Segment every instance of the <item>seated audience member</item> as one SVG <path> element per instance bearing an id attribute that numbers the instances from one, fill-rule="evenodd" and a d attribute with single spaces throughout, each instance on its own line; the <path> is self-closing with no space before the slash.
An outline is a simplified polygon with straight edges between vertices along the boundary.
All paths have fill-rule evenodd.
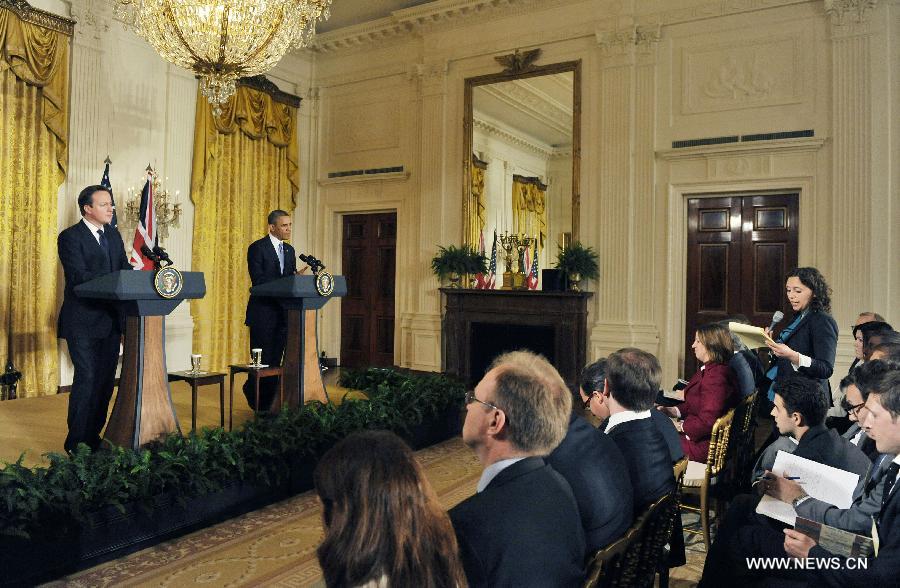
<path id="1" fill-rule="evenodd" d="M 599 430 L 605 431 L 610 414 L 608 402 L 609 393 L 606 381 L 607 359 L 601 359 L 584 368 L 581 378 L 580 395 L 584 406 L 600 421 Z M 651 411 L 651 418 L 654 424 L 662 434 L 668 446 L 672 463 L 673 465 L 684 457 L 684 452 L 681 446 L 680 436 L 671 419 L 659 411 Z"/>
<path id="2" fill-rule="evenodd" d="M 881 336 L 880 342 L 871 346 L 870 360 L 881 359 L 900 363 L 900 333 L 894 331 Z"/>
<path id="3" fill-rule="evenodd" d="M 636 348 L 625 348 L 611 354 L 607 360 L 607 373 L 604 393 L 610 414 L 604 431 L 615 441 L 626 460 L 633 489 L 633 502 L 636 514 L 642 513 L 656 500 L 674 490 L 675 484 L 670 451 L 662 434 L 651 418 L 655 400 L 660 386 L 660 366 L 656 356 Z"/>
<path id="4" fill-rule="evenodd" d="M 848 441 L 823 425 L 828 404 L 816 381 L 799 375 L 776 381 L 773 415 L 780 435 L 794 437 L 798 442 L 792 453 L 801 457 L 864 476 L 871 463 L 862 452 Z M 741 495 L 734 499 L 724 517 L 707 556 L 700 586 L 742 585 L 755 572 L 746 565 L 747 557 L 776 557 L 783 554 L 779 537 L 784 525 L 774 519 L 754 513 L 761 496 Z M 762 455 L 763 476 L 757 478 L 755 485 L 759 493 L 768 489 L 772 475 L 770 471 L 776 455 L 769 447 Z"/>
<path id="5" fill-rule="evenodd" d="M 776 386 L 775 404 L 772 415 L 781 438 L 764 450 L 754 469 L 754 482 L 758 481 L 773 467 L 778 450 L 783 450 L 801 457 L 864 476 L 871 463 L 867 456 L 847 439 L 824 426 L 827 404 L 824 396 L 812 394 L 817 388 L 814 382 L 799 375 L 785 380 Z"/>
<path id="6" fill-rule="evenodd" d="M 558 447 L 546 458 L 547 462 L 569 482 L 578 505 L 588 551 L 592 553 L 608 545 L 623 535 L 633 521 L 630 477 L 622 475 L 627 469 L 624 458 L 615 443 L 603 432 L 595 428 L 584 418 L 579 416 L 583 403 L 573 400 L 573 410 L 570 415 L 567 434 Z M 567 389 L 562 379 L 558 378 L 556 385 L 565 393 Z"/>
<path id="7" fill-rule="evenodd" d="M 466 585 L 455 536 L 449 519 L 410 449 L 394 434 L 383 431 L 368 431 L 351 434 L 324 454 L 314 473 L 316 491 L 323 505 L 325 537 L 316 551 L 327 587 L 357 587 L 410 586 L 460 588 Z"/>
<path id="8" fill-rule="evenodd" d="M 866 311 L 860 313 L 852 329 L 852 333 L 854 337 L 855 347 L 855 356 L 848 371 L 848 374 L 859 364 L 864 361 L 863 348 L 863 332 L 859 329 L 860 325 L 874 322 L 883 323 L 885 322 L 883 317 L 877 313 Z"/>
<path id="9" fill-rule="evenodd" d="M 473 391 L 468 393 L 462 439 L 475 453 L 485 468 L 477 487 L 477 493 L 452 509 L 450 514 L 469 586 L 581 586 L 585 556 L 585 541 L 576 501 L 569 483 L 541 457 L 553 452 L 565 436 L 571 411 L 571 395 L 558 386 L 559 373 L 543 358 L 530 352 L 520 351 L 500 355 Z"/>
<path id="10" fill-rule="evenodd" d="M 676 407 L 660 407 L 661 411 L 680 420 L 675 424 L 681 435 L 681 446 L 690 460 L 702 463 L 706 463 L 712 429 L 716 420 L 737 404 L 738 399 L 734 374 L 727 361 L 733 356 L 731 333 L 717 322 L 699 327 L 695 334 L 695 340 L 692 347 L 697 358 L 702 364 L 700 370 L 692 377 L 684 391 L 684 402 Z"/>
<path id="11" fill-rule="evenodd" d="M 879 367 L 866 367 L 867 362 L 857 368 L 849 375 L 841 380 L 840 385 L 844 395 L 843 406 L 852 425 L 841 435 L 861 450 L 873 462 L 879 455 L 874 440 L 870 439 L 861 425 L 865 411 L 864 406 L 870 389 L 866 384 L 871 378 L 870 374 Z"/>
<path id="12" fill-rule="evenodd" d="M 785 502 L 794 504 L 794 508 L 800 516 L 845 530 L 868 536 L 871 531 L 872 518 L 878 513 L 881 507 L 883 486 L 879 483 L 895 455 L 879 452 L 862 483 L 854 494 L 854 501 L 848 509 L 842 509 L 822 501 L 807 496 L 801 485 L 794 481 L 776 477 L 768 482 L 768 494 Z M 872 391 L 882 389 L 891 373 L 897 371 L 897 367 L 882 361 L 870 360 L 856 369 L 859 392 L 867 401 Z M 860 421 L 864 426 L 868 410 L 864 407 L 856 411 Z"/>
<path id="13" fill-rule="evenodd" d="M 864 362 L 868 360 L 873 347 L 877 345 L 881 342 L 883 336 L 888 335 L 893 332 L 893 328 L 886 322 L 873 321 L 859 325 L 858 330 L 862 336 L 862 350 Z"/>
<path id="14" fill-rule="evenodd" d="M 732 341 L 733 353 L 727 363 L 734 373 L 738 393 L 742 399 L 751 395 L 757 390 L 768 386 L 768 380 L 765 375 L 765 371 L 759 358 L 754 352 L 746 347 L 737 334 L 729 331 Z M 727 320 L 721 321 L 720 325 L 728 329 L 728 322 L 736 322 L 744 324 L 750 324 L 747 318 L 742 315 L 737 315 Z"/>
<path id="15" fill-rule="evenodd" d="M 825 586 L 837 588 L 896 586 L 900 573 L 900 500 L 897 496 L 900 485 L 897 478 L 900 471 L 900 457 L 895 457 L 882 477 L 882 505 L 873 519 L 871 528 L 878 537 L 877 555 L 868 557 L 864 563 L 857 560 L 852 565 L 841 558 L 836 559 L 840 565 L 833 565 L 837 556 L 825 550 L 810 538 L 792 529 L 786 529 L 783 546 L 788 555 L 795 558 L 825 560 L 827 565 L 813 565 L 804 570 L 794 570 L 790 574 L 792 580 L 799 580 L 810 586 Z M 880 452 L 894 454 L 900 453 L 900 372 L 895 363 L 890 373 L 871 391 L 866 403 L 867 413 L 863 424 L 871 438 L 875 439 Z"/>

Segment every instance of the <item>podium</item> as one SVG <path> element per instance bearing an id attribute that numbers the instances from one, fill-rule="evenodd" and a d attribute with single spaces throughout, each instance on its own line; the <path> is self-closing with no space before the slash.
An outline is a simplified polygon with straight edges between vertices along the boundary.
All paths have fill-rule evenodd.
<path id="1" fill-rule="evenodd" d="M 106 300 L 116 304 L 125 318 L 125 340 L 122 367 L 115 404 L 103 437 L 114 444 L 135 449 L 170 432 L 180 431 L 172 402 L 166 366 L 164 317 L 172 312 L 183 299 L 202 298 L 205 294 L 205 282 L 202 272 L 183 272 L 182 290 L 172 298 L 162 298 L 153 286 L 154 272 L 123 270 L 108 274 L 75 287 L 74 291 L 79 297 Z"/>
<path id="2" fill-rule="evenodd" d="M 316 288 L 317 276 L 305 275 L 292 275 L 250 288 L 250 293 L 255 296 L 276 298 L 287 313 L 287 332 L 283 366 L 284 405 L 295 407 L 301 406 L 306 402 L 317 400 L 324 403 L 328 401 L 318 362 L 318 346 L 316 312 L 332 298 L 345 296 L 347 292 L 346 281 L 343 276 L 333 276 L 333 291 L 327 296 L 320 295 Z"/>

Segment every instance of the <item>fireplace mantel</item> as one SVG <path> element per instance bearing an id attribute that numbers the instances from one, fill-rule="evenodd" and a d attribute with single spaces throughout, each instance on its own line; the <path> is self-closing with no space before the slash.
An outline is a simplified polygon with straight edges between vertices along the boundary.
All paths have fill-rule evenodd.
<path id="1" fill-rule="evenodd" d="M 464 380 L 472 388 L 483 375 L 483 369 L 498 351 L 526 348 L 545 354 L 555 365 L 566 382 L 573 390 L 577 390 L 579 375 L 585 364 L 587 339 L 587 302 L 593 293 L 585 292 L 562 292 L 487 290 L 440 288 L 446 301 L 442 327 L 442 370 Z"/>

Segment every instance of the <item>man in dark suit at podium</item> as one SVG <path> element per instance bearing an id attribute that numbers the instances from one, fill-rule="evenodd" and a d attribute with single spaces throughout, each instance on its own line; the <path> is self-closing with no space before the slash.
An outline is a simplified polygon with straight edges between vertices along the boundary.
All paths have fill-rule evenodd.
<path id="1" fill-rule="evenodd" d="M 296 273 L 296 259 L 294 247 L 284 241 L 291 237 L 292 219 L 285 210 L 274 210 L 268 214 L 268 235 L 250 244 L 247 254 L 248 270 L 253 287 Z M 262 364 L 280 367 L 286 342 L 287 325 L 285 311 L 276 299 L 251 295 L 248 300 L 245 323 L 250 329 L 250 349 L 262 348 Z M 260 380 L 260 409 L 269 409 L 274 398 L 276 382 L 274 377 Z M 251 408 L 255 409 L 255 393 L 250 377 L 244 385 L 244 393 Z"/>
<path id="2" fill-rule="evenodd" d="M 114 271 L 133 269 L 126 258 L 123 241 L 117 229 L 108 224 L 113 216 L 112 196 L 103 186 L 93 185 L 82 190 L 77 200 L 83 219 L 58 235 L 58 254 L 63 267 L 65 280 L 64 300 L 58 317 L 57 336 L 66 340 L 74 371 L 68 410 L 68 433 L 64 446 L 70 453 L 82 441 L 95 450 L 100 444 L 100 434 L 105 423 L 110 399 L 113 391 L 122 327 L 121 317 L 114 305 L 103 301 L 78 298 L 74 291 L 74 287 Z"/>

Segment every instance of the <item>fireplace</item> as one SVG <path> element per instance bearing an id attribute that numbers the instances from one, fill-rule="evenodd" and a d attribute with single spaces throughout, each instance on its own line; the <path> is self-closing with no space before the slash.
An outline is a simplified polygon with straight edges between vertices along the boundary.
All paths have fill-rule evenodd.
<path id="1" fill-rule="evenodd" d="M 520 349 L 527 349 L 543 355 L 554 365 L 571 388 L 577 389 L 579 375 L 585 364 L 587 337 L 587 301 L 592 293 L 450 289 L 444 287 L 443 291 L 446 302 L 442 328 L 442 362 L 444 371 L 461 378 L 472 388 L 482 378 L 490 362 L 502 352 Z"/>

